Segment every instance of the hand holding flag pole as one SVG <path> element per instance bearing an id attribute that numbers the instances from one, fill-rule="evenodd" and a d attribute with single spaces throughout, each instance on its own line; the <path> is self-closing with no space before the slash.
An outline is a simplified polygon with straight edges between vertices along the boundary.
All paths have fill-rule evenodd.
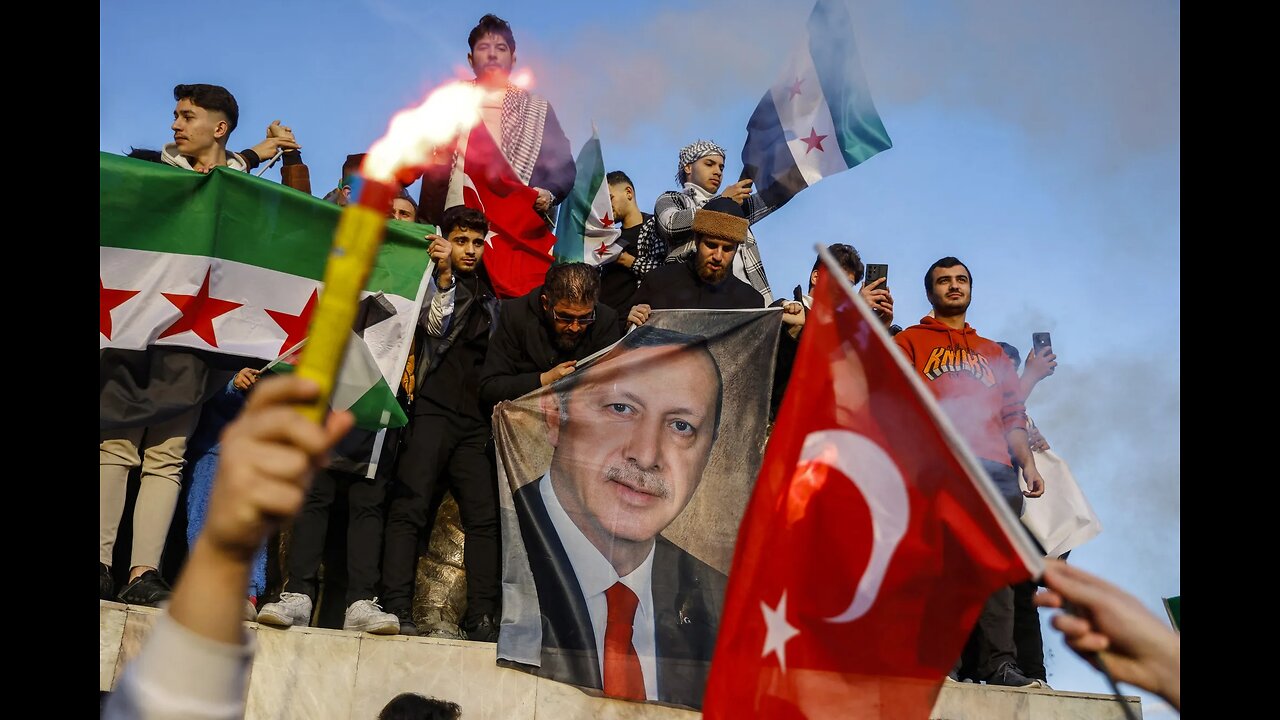
<path id="1" fill-rule="evenodd" d="M 266 163 L 263 166 L 256 175 L 256 177 L 261 177 L 269 169 L 277 163 L 283 155 L 283 150 L 279 151 Z"/>

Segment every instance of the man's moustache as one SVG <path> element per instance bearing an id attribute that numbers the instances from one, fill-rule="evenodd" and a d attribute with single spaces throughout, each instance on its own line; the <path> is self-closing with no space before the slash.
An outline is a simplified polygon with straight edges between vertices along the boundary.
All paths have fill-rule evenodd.
<path id="1" fill-rule="evenodd" d="M 669 497 L 669 489 L 662 475 L 633 467 L 622 468 L 617 466 L 611 466 L 606 469 L 605 476 L 607 480 L 624 485 L 634 490 L 661 498 Z"/>

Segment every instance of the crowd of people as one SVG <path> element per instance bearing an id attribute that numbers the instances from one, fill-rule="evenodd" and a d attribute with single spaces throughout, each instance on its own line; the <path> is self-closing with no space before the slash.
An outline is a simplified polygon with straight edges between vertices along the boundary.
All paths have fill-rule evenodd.
<path id="1" fill-rule="evenodd" d="M 317 392 L 298 378 L 261 380 L 258 368 L 244 367 L 208 404 L 145 427 L 104 431 L 100 443 L 100 599 L 168 608 L 170 617 L 156 626 L 151 645 L 194 645 L 210 668 L 213 697 L 234 697 L 248 660 L 240 619 L 281 627 L 312 625 L 331 511 L 340 492 L 347 496 L 344 630 L 416 636 L 413 602 L 417 561 L 442 491 L 458 501 L 465 538 L 466 610 L 459 627 L 467 639 L 496 642 L 501 618 L 501 568 L 497 462 L 489 420 L 494 406 L 570 376 L 579 362 L 647 323 L 654 310 L 780 308 L 783 322 L 771 396 L 776 414 L 812 301 L 822 261 L 790 298 L 774 298 L 751 226 L 774 211 L 745 179 L 722 188 L 727 152 L 713 142 L 698 140 L 678 150 L 675 188 L 659 195 L 651 214 L 639 207 L 635 185 L 622 169 L 606 175 L 613 213 L 621 228 L 617 260 L 599 267 L 576 262 L 551 266 L 541 284 L 521 297 L 499 300 L 485 269 L 489 221 L 481 211 L 450 203 L 450 162 L 426 168 L 417 201 L 404 191 L 393 201 L 388 218 L 434 224 L 439 232 L 427 235 L 436 291 L 422 311 L 401 390 L 410 423 L 389 437 L 392 458 L 370 477 L 322 466 L 330 447 L 355 430 L 338 414 L 322 429 L 301 419 L 288 405 Z M 1024 402 L 1037 382 L 1053 374 L 1057 363 L 1051 347 L 1031 350 L 1022 374 L 1001 345 L 980 335 L 966 320 L 974 283 L 971 269 L 955 256 L 940 258 L 922 274 L 931 313 L 905 330 L 894 324 L 894 300 L 884 277 L 864 284 L 865 266 L 857 249 L 843 242 L 828 247 L 850 282 L 948 413 L 1015 515 L 1048 491 L 1034 458 L 1048 443 L 1029 431 Z M 538 192 L 533 209 L 548 220 L 573 187 L 574 161 L 554 110 L 546 100 L 509 83 L 517 45 L 509 24 L 487 14 L 470 33 L 468 60 L 484 93 L 480 118 L 521 181 Z M 283 183 L 310 194 L 310 181 L 293 128 L 274 121 L 261 142 L 238 153 L 227 149 L 240 112 L 232 93 L 216 85 L 177 85 L 171 142 L 158 151 L 134 150 L 131 156 L 201 173 L 220 167 L 248 172 L 281 154 Z M 1177 698 L 1176 645 L 1141 621 L 1135 609 L 1108 610 L 1117 591 L 1070 567 L 1052 563 L 1043 580 L 1053 590 L 1035 602 L 1056 607 L 1067 599 L 1092 609 L 1091 615 L 1055 619 L 1073 647 L 1090 653 L 1108 649 L 1132 656 L 1132 664 L 1111 665 L 1117 677 Z M 1001 589 L 990 598 L 950 679 L 1019 687 L 1047 687 L 1032 585 Z M 175 592 L 161 574 L 161 558 L 183 485 L 187 485 L 188 566 Z M 140 472 L 128 574 L 111 568 L 130 474 Z M 267 541 L 287 518 L 293 521 L 282 592 L 267 599 Z M 351 155 L 327 200 L 343 206 L 359 191 L 361 155 Z M 179 684 L 173 673 L 153 660 L 130 669 Z M 1147 657 L 1165 665 L 1172 651 L 1174 674 L 1149 669 Z"/>

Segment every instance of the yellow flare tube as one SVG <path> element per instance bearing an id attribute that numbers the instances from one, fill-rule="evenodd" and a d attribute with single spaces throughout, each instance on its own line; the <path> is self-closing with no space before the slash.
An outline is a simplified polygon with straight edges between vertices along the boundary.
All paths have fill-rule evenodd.
<path id="1" fill-rule="evenodd" d="M 299 376 L 311 379 L 319 385 L 321 392 L 317 401 L 302 408 L 304 415 L 320 424 L 324 423 L 336 382 L 359 306 L 360 294 L 366 284 L 385 231 L 386 214 L 360 204 L 348 204 L 341 215 L 324 275 L 324 287 L 310 325 L 308 342 L 304 347 L 296 371 Z"/>

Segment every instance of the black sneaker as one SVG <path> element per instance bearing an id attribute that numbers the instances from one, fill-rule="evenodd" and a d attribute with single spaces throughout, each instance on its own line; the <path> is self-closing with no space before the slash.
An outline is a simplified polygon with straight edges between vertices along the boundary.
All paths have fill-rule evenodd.
<path id="1" fill-rule="evenodd" d="M 414 620 L 410 610 L 398 608 L 388 608 L 388 611 L 395 615 L 398 619 L 400 624 L 399 634 L 407 636 L 419 636 L 420 632 Z"/>
<path id="2" fill-rule="evenodd" d="M 110 601 L 115 599 L 115 583 L 109 567 L 105 564 L 100 562 L 100 599 Z"/>
<path id="3" fill-rule="evenodd" d="M 153 569 L 145 572 L 140 576 L 126 585 L 120 592 L 118 596 L 119 601 L 128 604 L 156 607 L 171 596 L 172 590 L 157 571 Z"/>
<path id="4" fill-rule="evenodd" d="M 1011 687 L 1034 688 L 1042 688 L 1046 686 L 1042 681 L 1024 676 L 1018 667 L 1013 663 L 1005 663 L 991 676 L 986 679 L 987 685 L 997 685 Z"/>
<path id="5" fill-rule="evenodd" d="M 464 623 L 462 630 L 465 639 L 473 641 L 496 643 L 498 639 L 499 629 L 497 624 L 491 615 L 484 615 L 477 621 L 472 621 Z"/>

